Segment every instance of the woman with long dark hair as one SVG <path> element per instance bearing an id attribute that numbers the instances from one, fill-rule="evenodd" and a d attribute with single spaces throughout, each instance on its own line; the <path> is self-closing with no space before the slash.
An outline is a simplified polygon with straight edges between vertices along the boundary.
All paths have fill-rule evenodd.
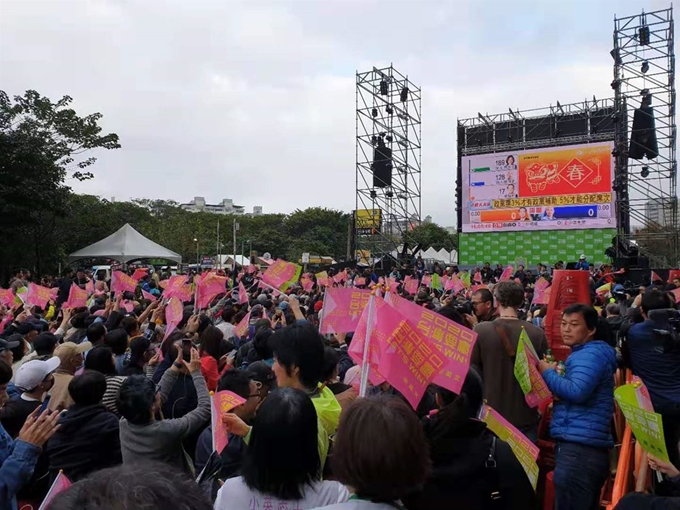
<path id="1" fill-rule="evenodd" d="M 240 510 L 244 508 L 267 508 L 266 503 L 271 504 L 271 508 L 298 508 L 302 510 L 329 505 L 345 501 L 350 497 L 347 489 L 338 482 L 321 481 L 321 463 L 318 450 L 317 437 L 318 433 L 316 411 L 309 396 L 302 390 L 291 388 L 281 388 L 271 392 L 258 411 L 252 430 L 242 469 L 242 476 L 229 479 L 219 491 L 215 505 L 215 510 Z"/>

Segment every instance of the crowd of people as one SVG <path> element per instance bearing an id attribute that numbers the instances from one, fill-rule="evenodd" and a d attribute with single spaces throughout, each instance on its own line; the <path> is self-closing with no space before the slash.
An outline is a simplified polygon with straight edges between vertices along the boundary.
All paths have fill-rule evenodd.
<path id="1" fill-rule="evenodd" d="M 181 322 L 174 327 L 167 324 L 162 282 L 172 274 L 152 271 L 141 277 L 135 292 L 110 293 L 111 282 L 84 269 L 68 270 L 58 279 L 43 278 L 40 283 L 58 290 L 45 308 L 24 306 L 20 301 L 0 307 L 0 509 L 19 510 L 18 501 L 37 509 L 60 473 L 73 484 L 49 502 L 49 509 L 157 508 L 283 510 L 319 508 L 373 510 L 456 508 L 464 510 L 531 510 L 543 504 L 510 446 L 491 432 L 479 415 L 486 403 L 534 443 L 546 438 L 555 443 L 554 480 L 556 510 L 597 510 L 603 485 L 612 475 L 614 375 L 618 368 L 630 367 L 648 388 L 655 410 L 661 414 L 670 463 L 650 455 L 649 465 L 661 475 L 652 494 L 628 494 L 617 509 L 676 508 L 680 499 L 680 339 L 674 291 L 680 280 L 635 288 L 609 266 L 594 267 L 582 256 L 575 269 L 590 272 L 591 302 L 571 305 L 561 312 L 561 341 L 572 350 L 562 370 L 550 356 L 545 329 L 546 304 L 534 302 L 534 286 L 541 278 L 550 283 L 552 272 L 542 264 L 533 272 L 520 265 L 509 275 L 505 266 L 485 264 L 467 273 L 470 284 L 458 291 L 424 283 L 434 276 L 463 275 L 456 266 L 431 265 L 418 258 L 380 276 L 372 269 L 345 269 L 328 275 L 333 286 L 382 287 L 477 332 L 469 370 L 459 393 L 431 384 L 415 410 L 389 382 L 370 387 L 365 397 L 359 398 L 360 369 L 348 353 L 353 333 L 319 334 L 326 288 L 310 273 L 311 287 L 296 282 L 283 291 L 262 284 L 258 267 L 233 274 L 223 292 L 201 311 L 186 301 Z M 524 330 L 540 360 L 538 368 L 554 399 L 548 409 L 529 406 L 513 370 L 520 333 Z M 221 452 L 214 452 L 211 393 L 225 391 L 238 395 L 244 402 L 216 418 L 228 431 L 228 443 Z M 87 307 L 68 308 L 68 296 L 73 285 L 93 291 Z M 18 270 L 8 288 L 18 293 L 33 280 L 28 271 Z M 408 294 L 404 284 L 407 276 L 421 281 L 416 293 Z M 541 436 L 538 423 L 550 417 L 550 428 Z"/>

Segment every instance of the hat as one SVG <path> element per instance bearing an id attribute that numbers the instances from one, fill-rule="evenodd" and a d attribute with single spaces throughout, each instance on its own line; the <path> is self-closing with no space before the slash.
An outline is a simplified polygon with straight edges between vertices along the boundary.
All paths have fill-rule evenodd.
<path id="1" fill-rule="evenodd" d="M 12 341 L 0 338 L 0 351 L 2 351 L 12 349 L 19 346 L 21 342 L 17 341 Z"/>
<path id="2" fill-rule="evenodd" d="M 323 302 L 321 301 L 317 301 L 314 305 L 314 310 L 317 314 L 323 307 Z"/>
<path id="3" fill-rule="evenodd" d="M 57 347 L 55 354 L 63 362 L 74 357 L 78 354 L 84 353 L 92 348 L 91 342 L 87 341 L 82 342 L 79 344 L 69 341 L 67 341 Z"/>
<path id="4" fill-rule="evenodd" d="M 584 254 L 583 253 L 580 257 L 580 260 L 584 260 L 586 259 L 586 255 Z"/>
<path id="5" fill-rule="evenodd" d="M 45 361 L 41 360 L 31 360 L 21 365 L 17 371 L 15 377 L 15 385 L 22 390 L 31 390 L 35 388 L 50 374 L 60 367 L 61 362 L 60 358 L 55 356 Z"/>
<path id="6" fill-rule="evenodd" d="M 612 293 L 624 293 L 625 291 L 625 290 L 624 286 L 620 284 L 615 284 L 612 289 Z"/>
<path id="7" fill-rule="evenodd" d="M 257 300 L 257 301 L 261 303 L 265 303 L 268 299 L 267 295 L 263 293 L 263 294 L 258 295 Z"/>
<path id="8" fill-rule="evenodd" d="M 265 362 L 261 361 L 257 361 L 248 365 L 247 370 L 251 375 L 253 380 L 260 382 L 262 384 L 271 386 L 276 377 L 272 370 Z"/>
<path id="9" fill-rule="evenodd" d="M 283 301 L 277 305 L 277 309 L 278 308 L 285 311 L 286 310 L 289 308 L 289 303 L 285 301 Z"/>
<path id="10" fill-rule="evenodd" d="M 36 324 L 28 321 L 24 321 L 23 323 L 19 324 L 16 328 L 17 333 L 21 334 L 22 336 L 26 335 L 32 331 L 40 331 L 42 328 Z"/>

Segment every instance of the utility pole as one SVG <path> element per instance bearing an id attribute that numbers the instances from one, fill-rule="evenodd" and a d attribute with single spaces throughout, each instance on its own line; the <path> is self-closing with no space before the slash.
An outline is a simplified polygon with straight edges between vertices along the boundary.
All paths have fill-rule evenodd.
<path id="1" fill-rule="evenodd" d="M 233 221 L 233 259 L 234 263 L 233 267 L 234 273 L 234 278 L 236 275 L 236 257 L 237 247 L 236 234 L 239 227 L 238 223 L 236 222 L 236 218 L 234 218 Z"/>
<path id="2" fill-rule="evenodd" d="M 219 230 L 220 226 L 219 222 L 219 218 L 218 216 L 217 223 L 217 241 L 216 239 L 217 244 L 216 248 L 217 258 L 217 265 L 218 269 L 221 268 L 220 246 L 220 234 Z"/>

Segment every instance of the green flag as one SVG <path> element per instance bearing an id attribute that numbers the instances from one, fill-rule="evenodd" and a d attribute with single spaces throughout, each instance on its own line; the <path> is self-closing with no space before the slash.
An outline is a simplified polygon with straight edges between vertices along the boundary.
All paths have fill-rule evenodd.
<path id="1" fill-rule="evenodd" d="M 528 337 L 523 327 L 521 332 L 516 353 L 514 367 L 514 374 L 521 387 L 524 394 L 528 394 L 531 390 L 530 370 L 526 350 L 524 337 Z"/>
<path id="2" fill-rule="evenodd" d="M 662 419 L 660 414 L 643 409 L 637 397 L 635 384 L 626 384 L 616 389 L 614 393 L 615 398 L 637 440 L 646 452 L 668 463 L 669 459 L 664 438 Z"/>

